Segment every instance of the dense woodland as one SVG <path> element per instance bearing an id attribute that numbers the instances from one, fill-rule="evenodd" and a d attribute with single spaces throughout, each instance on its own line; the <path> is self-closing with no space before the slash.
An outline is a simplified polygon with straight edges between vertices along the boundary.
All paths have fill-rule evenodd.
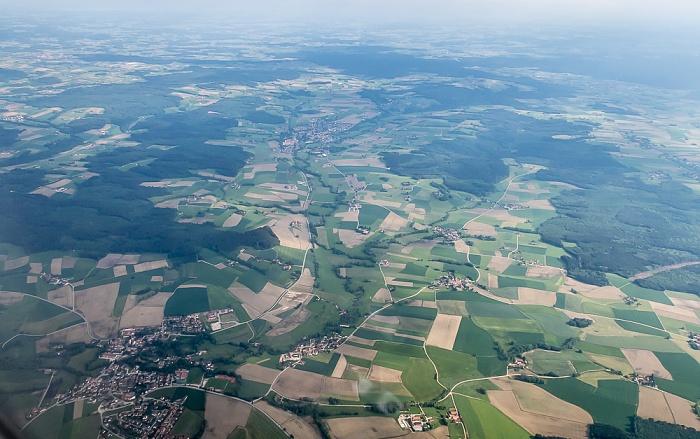
<path id="1" fill-rule="evenodd" d="M 82 183 L 73 197 L 58 194 L 51 198 L 28 194 L 46 182 L 44 170 L 17 170 L 0 175 L 0 186 L 9 190 L 0 192 L 0 203 L 4 208 L 4 213 L 0 218 L 0 241 L 16 244 L 31 252 L 59 249 L 66 251 L 76 250 L 81 256 L 98 258 L 109 252 L 165 253 L 175 260 L 193 260 L 203 246 L 226 254 L 241 245 L 269 248 L 279 243 L 269 227 L 242 233 L 216 230 L 212 225 L 181 224 L 174 221 L 175 213 L 172 209 L 156 209 L 148 198 L 163 194 L 157 189 L 142 187 L 140 183 L 168 178 L 185 178 L 195 171 L 205 169 L 228 175 L 236 175 L 249 155 L 236 147 L 223 147 L 206 144 L 202 138 L 208 127 L 174 129 L 181 121 L 176 118 L 155 119 L 152 131 L 142 134 L 144 142 L 152 144 L 163 142 L 171 143 L 179 137 L 182 146 L 166 150 L 155 148 L 122 149 L 97 155 L 88 159 L 87 168 L 98 175 Z M 135 162 L 145 163 L 139 166 L 122 167 Z M 190 135 L 190 142 L 182 142 L 186 135 Z"/>

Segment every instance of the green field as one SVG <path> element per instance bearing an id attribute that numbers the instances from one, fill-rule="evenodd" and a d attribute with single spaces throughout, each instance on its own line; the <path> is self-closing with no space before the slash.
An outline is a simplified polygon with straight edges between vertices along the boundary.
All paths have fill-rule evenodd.
<path id="1" fill-rule="evenodd" d="M 355 332 L 355 336 L 371 340 L 380 340 L 392 342 L 402 343 L 410 345 L 419 346 L 423 346 L 423 341 L 415 339 L 378 331 L 368 329 L 364 328 L 360 328 Z"/>
<path id="2" fill-rule="evenodd" d="M 246 429 L 248 433 L 248 437 L 253 438 L 286 439 L 288 437 L 273 421 L 264 414 L 255 408 L 251 413 L 246 425 Z"/>
<path id="3" fill-rule="evenodd" d="M 673 304 L 666 294 L 662 291 L 659 291 L 641 287 L 633 283 L 628 283 L 620 289 L 627 295 L 660 303 L 668 305 L 673 305 Z"/>
<path id="4" fill-rule="evenodd" d="M 650 336 L 646 335 L 640 335 L 632 337 L 622 336 L 600 336 L 593 334 L 589 334 L 586 338 L 586 342 L 616 348 L 641 349 L 651 350 L 657 352 L 682 352 L 681 348 L 674 343 L 661 337 Z"/>
<path id="5" fill-rule="evenodd" d="M 462 318 L 453 349 L 464 353 L 476 356 L 490 356 L 495 355 L 494 346 L 494 340 L 489 332 L 476 325 L 471 318 Z"/>
<path id="6" fill-rule="evenodd" d="M 220 332 L 218 332 L 213 335 L 215 339 L 218 343 L 232 343 L 236 344 L 243 341 L 248 341 L 253 335 L 253 334 L 250 328 L 247 324 L 241 324 L 243 325 L 238 325 Z"/>
<path id="7" fill-rule="evenodd" d="M 58 406 L 52 408 L 43 413 L 32 422 L 23 432 L 23 436 L 29 439 L 51 439 L 90 438 L 97 437 L 101 427 L 100 415 L 93 415 L 81 417 L 77 419 L 73 419 L 74 402 L 66 405 Z"/>
<path id="8" fill-rule="evenodd" d="M 432 346 L 427 346 L 427 353 L 437 367 L 439 380 L 442 384 L 450 388 L 455 384 L 461 381 L 469 379 L 483 377 L 477 370 L 477 361 L 475 357 L 460 352 L 447 350 Z"/>
<path id="9" fill-rule="evenodd" d="M 313 372 L 318 374 L 327 376 L 331 376 L 340 357 L 340 354 L 333 354 L 326 362 L 313 359 L 318 357 L 306 358 L 304 360 L 304 364 L 297 366 L 297 369 Z"/>
<path id="10" fill-rule="evenodd" d="M 203 412 L 196 412 L 190 409 L 186 408 L 171 430 L 171 434 L 179 436 L 193 437 L 201 428 L 202 424 L 204 421 Z"/>
<path id="11" fill-rule="evenodd" d="M 677 353 L 655 352 L 655 354 L 666 369 L 670 372 L 673 379 L 672 381 L 659 378 L 657 384 L 661 389 L 678 395 L 689 400 L 694 401 L 700 398 L 700 386 L 696 378 L 698 366 L 698 362 L 689 355 L 685 353 Z"/>
<path id="12" fill-rule="evenodd" d="M 245 380 L 241 382 L 239 387 L 237 391 L 237 396 L 243 399 L 252 400 L 263 396 L 269 391 L 270 385 L 249 380 Z"/>
<path id="13" fill-rule="evenodd" d="M 164 312 L 166 316 L 186 315 L 196 313 L 208 311 L 210 310 L 207 292 L 207 288 L 196 287 L 186 288 L 180 288 L 177 289 L 173 295 L 168 300 L 165 307 Z"/>
<path id="14" fill-rule="evenodd" d="M 467 308 L 470 314 L 475 317 L 484 317 L 488 318 L 493 317 L 503 319 L 527 319 L 517 307 L 494 301 L 487 302 L 481 301 L 467 301 Z"/>
<path id="15" fill-rule="evenodd" d="M 84 321 L 79 315 L 70 312 L 49 302 L 25 295 L 21 300 L 12 304 L 0 307 L 0 342 L 5 342 L 13 336 L 20 333 L 41 335 L 49 333 L 72 325 Z"/>
<path id="16" fill-rule="evenodd" d="M 437 308 L 429 308 L 416 306 L 402 305 L 394 305 L 387 308 L 379 313 L 380 315 L 389 316 L 395 316 L 433 320 L 437 314 Z"/>
<path id="17" fill-rule="evenodd" d="M 435 370 L 428 359 L 410 357 L 406 359 L 407 365 L 403 371 L 401 379 L 403 384 L 414 397 L 416 401 L 428 401 L 438 396 L 444 389 L 434 380 Z"/>
<path id="18" fill-rule="evenodd" d="M 642 311 L 623 309 L 613 308 L 613 311 L 615 318 L 625 320 L 636 322 L 644 325 L 651 326 L 658 329 L 663 330 L 663 326 L 654 312 L 646 311 Z"/>
<path id="19" fill-rule="evenodd" d="M 638 384 L 621 380 L 599 380 L 597 388 L 574 378 L 565 378 L 563 379 L 548 379 L 541 387 L 558 397 L 582 408 L 590 413 L 595 422 L 613 425 L 624 430 L 630 429 L 630 418 L 635 415 L 638 401 Z"/>
<path id="20" fill-rule="evenodd" d="M 538 374 L 543 374 L 552 373 L 558 376 L 568 376 L 590 370 L 600 369 L 600 367 L 589 361 L 585 355 L 571 350 L 567 350 L 558 352 L 539 350 L 535 350 L 525 356 L 531 363 L 530 367 L 532 371 Z"/>
<path id="21" fill-rule="evenodd" d="M 457 408 L 469 434 L 469 439 L 530 439 L 529 433 L 488 402 L 464 397 L 460 395 L 455 395 L 454 398 Z"/>
<path id="22" fill-rule="evenodd" d="M 209 387 L 220 390 L 225 393 L 229 394 L 233 392 L 236 387 L 236 385 L 228 380 L 224 379 L 216 378 L 209 378 L 206 382 L 206 387 L 209 388 Z"/>
<path id="23" fill-rule="evenodd" d="M 643 334 L 656 336 L 661 337 L 668 337 L 669 335 L 667 332 L 651 327 L 641 324 L 624 320 L 617 320 L 616 318 L 615 323 L 625 330 L 636 332 Z"/>

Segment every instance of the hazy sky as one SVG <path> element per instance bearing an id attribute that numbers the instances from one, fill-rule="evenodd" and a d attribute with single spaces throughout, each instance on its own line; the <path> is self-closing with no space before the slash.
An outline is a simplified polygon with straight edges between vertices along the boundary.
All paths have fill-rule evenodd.
<path id="1" fill-rule="evenodd" d="M 297 21 L 321 21 L 338 20 L 342 22 L 458 22 L 471 23 L 505 21 L 525 24 L 589 23 L 603 23 L 624 25 L 651 26 L 658 24 L 687 25 L 697 23 L 700 12 L 700 1 L 696 0 L 475 0 L 248 0 L 21 0 L 0 0 L 0 10 L 24 12 L 32 9 L 44 11 L 132 10 L 150 14 L 159 14 L 176 12 L 197 13 L 213 13 L 220 18 L 258 19 L 262 21 L 292 20 Z"/>

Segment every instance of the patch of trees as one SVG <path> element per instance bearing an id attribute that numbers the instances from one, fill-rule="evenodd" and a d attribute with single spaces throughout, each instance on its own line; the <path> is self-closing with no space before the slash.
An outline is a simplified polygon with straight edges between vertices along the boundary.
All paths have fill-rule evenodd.
<path id="1" fill-rule="evenodd" d="M 259 110 L 255 111 L 249 112 L 242 117 L 254 123 L 275 124 L 282 124 L 286 121 L 284 117 L 268 113 L 264 111 Z"/>
<path id="2" fill-rule="evenodd" d="M 638 439 L 654 439 L 658 438 L 671 439 L 700 439 L 700 432 L 694 429 L 686 427 L 682 425 L 675 424 L 649 419 L 644 419 L 639 417 L 635 417 L 634 422 L 634 436 Z"/>
<path id="3" fill-rule="evenodd" d="M 530 437 L 533 439 L 569 439 L 559 436 L 549 436 L 538 434 L 535 435 Z"/>
<path id="4" fill-rule="evenodd" d="M 584 318 L 579 318 L 577 317 L 572 319 L 567 322 L 567 325 L 572 326 L 579 328 L 585 328 L 591 325 L 594 322 L 590 319 Z"/>
<path id="5" fill-rule="evenodd" d="M 88 168 L 99 175 L 83 183 L 73 197 L 57 196 L 49 198 L 28 193 L 45 183 L 43 170 L 17 170 L 0 175 L 0 186 L 6 189 L 0 193 L 0 202 L 4 213 L 0 218 L 0 240 L 20 246 L 30 253 L 52 250 L 77 251 L 81 257 L 100 258 L 109 252 L 128 253 L 166 253 L 175 261 L 192 261 L 201 248 L 208 248 L 226 254 L 242 245 L 266 249 L 280 243 L 270 228 L 263 228 L 244 233 L 218 230 L 210 224 L 200 225 L 176 223 L 174 210 L 155 208 L 149 198 L 163 194 L 162 190 L 139 186 L 142 182 L 174 177 L 187 177 L 191 170 L 213 168 L 217 172 L 238 172 L 248 154 L 239 149 L 202 145 L 196 148 L 179 147 L 164 151 L 155 148 L 121 149 L 117 152 L 107 152 L 88 159 Z M 124 165 L 143 160 L 152 160 L 149 165 L 138 166 L 125 170 L 117 169 Z"/>
<path id="6" fill-rule="evenodd" d="M 557 346 L 544 343 L 524 344 L 517 344 L 514 342 L 510 342 L 506 349 L 502 346 L 500 342 L 494 341 L 494 350 L 496 350 L 498 359 L 502 361 L 510 361 L 524 353 L 535 349 L 539 349 L 551 351 L 559 351 L 573 348 L 576 344 L 579 338 L 571 337 L 564 341 L 561 346 Z"/>
<path id="7" fill-rule="evenodd" d="M 507 168 L 501 160 L 498 153 L 494 153 L 489 147 L 484 147 L 474 140 L 461 139 L 453 142 L 436 140 L 430 144 L 413 151 L 409 154 L 403 154 L 391 152 L 382 153 L 381 158 L 387 166 L 400 175 L 409 176 L 415 179 L 442 178 L 445 184 L 437 187 L 446 200 L 452 197 L 450 190 L 454 190 L 471 193 L 477 195 L 486 195 L 494 189 L 496 183 L 507 176 Z M 498 152 L 504 152 L 501 146 Z"/>
<path id="8" fill-rule="evenodd" d="M 648 278 L 635 280 L 634 283 L 642 287 L 660 291 L 669 290 L 678 290 L 683 291 L 696 292 L 700 291 L 700 265 L 694 265 L 668 271 L 657 273 Z"/>
<path id="9" fill-rule="evenodd" d="M 516 378 L 514 379 L 528 383 L 537 384 L 544 384 L 545 380 L 536 376 L 520 374 L 513 377 Z"/>
<path id="10" fill-rule="evenodd" d="M 588 437 L 592 439 L 655 439 L 659 438 L 670 439 L 700 439 L 700 431 L 681 425 L 664 422 L 651 419 L 646 419 L 635 416 L 632 422 L 632 426 L 631 433 L 610 425 L 597 423 L 589 425 Z"/>
<path id="11" fill-rule="evenodd" d="M 593 424 L 589 425 L 588 434 L 589 439 L 633 439 L 634 436 L 632 436 L 626 432 L 616 427 L 611 425 L 598 423 Z"/>
<path id="12" fill-rule="evenodd" d="M 567 248 L 569 255 L 563 259 L 571 276 L 584 282 L 600 285 L 608 284 L 603 272 L 610 272 L 626 277 L 656 267 L 700 259 L 700 225 L 692 206 L 700 202 L 700 198 L 689 189 L 680 184 L 670 181 L 657 184 L 647 184 L 635 177 L 626 177 L 618 175 L 611 181 L 606 179 L 590 182 L 590 189 L 569 191 L 551 201 L 561 215 L 548 220 L 539 227 L 538 231 L 545 242 L 560 246 L 564 242 L 575 242 L 576 246 Z M 659 290 L 669 289 L 693 292 L 700 286 L 700 269 L 687 267 L 683 269 L 667 271 L 637 282 L 641 286 Z M 628 205 L 630 198 L 635 200 L 635 206 Z"/>

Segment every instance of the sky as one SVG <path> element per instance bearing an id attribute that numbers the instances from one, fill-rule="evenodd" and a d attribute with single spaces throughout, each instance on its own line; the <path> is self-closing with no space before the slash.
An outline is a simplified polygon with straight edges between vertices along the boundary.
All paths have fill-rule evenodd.
<path id="1" fill-rule="evenodd" d="M 79 11 L 133 11 L 151 15 L 168 15 L 173 13 L 202 14 L 223 18 L 266 21 L 288 21 L 321 22 L 338 21 L 348 23 L 476 23 L 551 24 L 603 24 L 625 26 L 683 26 L 695 24 L 700 16 L 700 1 L 694 0 L 473 0 L 248 0 L 49 0 L 0 0 L 0 10 L 24 13 L 34 11 L 54 11 L 58 12 Z"/>

